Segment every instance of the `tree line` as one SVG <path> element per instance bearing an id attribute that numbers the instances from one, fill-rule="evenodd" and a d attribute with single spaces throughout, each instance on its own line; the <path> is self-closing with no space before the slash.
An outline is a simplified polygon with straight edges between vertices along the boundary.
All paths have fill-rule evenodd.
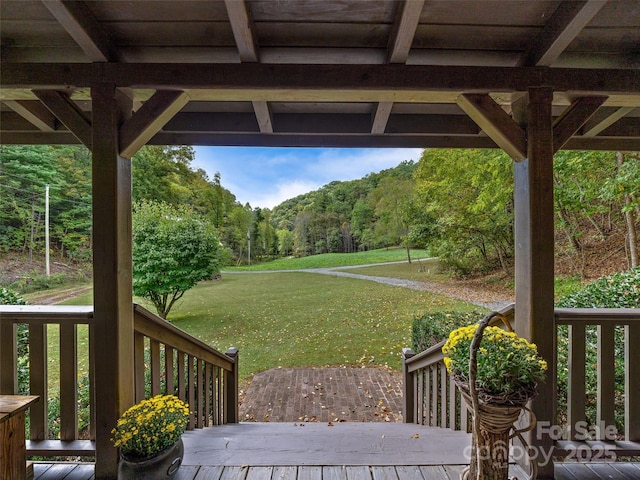
<path id="1" fill-rule="evenodd" d="M 497 268 L 509 272 L 513 264 L 513 163 L 499 150 L 426 149 L 417 161 L 407 160 L 394 167 L 351 181 L 334 181 L 315 191 L 287 200 L 272 209 L 254 208 L 248 204 L 243 205 L 224 187 L 218 172 L 210 179 L 204 170 L 192 168 L 196 152 L 190 147 L 145 146 L 132 159 L 133 202 L 161 202 L 169 205 L 189 208 L 213 226 L 223 247 L 224 261 L 228 264 L 263 260 L 278 256 L 349 252 L 392 246 L 426 247 L 452 270 L 462 275 Z M 43 253 L 45 184 L 50 186 L 51 246 L 59 260 L 91 260 L 91 155 L 83 146 L 0 146 L 0 250 L 39 255 Z M 618 248 L 625 251 L 630 267 L 638 265 L 637 228 L 640 211 L 640 158 L 637 153 L 561 151 L 555 156 L 553 178 L 555 190 L 556 231 L 552 232 L 574 257 L 577 270 L 583 264 L 590 239 L 605 240 L 616 234 L 621 239 Z"/>

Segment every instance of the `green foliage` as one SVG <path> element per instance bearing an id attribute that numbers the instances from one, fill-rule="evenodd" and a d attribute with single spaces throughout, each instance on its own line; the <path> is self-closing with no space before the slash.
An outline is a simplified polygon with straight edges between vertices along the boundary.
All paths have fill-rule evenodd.
<path id="1" fill-rule="evenodd" d="M 144 202 L 134 205 L 133 224 L 133 290 L 135 294 L 148 299 L 153 303 L 159 316 L 166 318 L 174 303 L 201 280 L 211 279 L 219 270 L 219 255 L 221 250 L 217 234 L 213 225 L 187 207 L 175 208 L 163 203 Z"/>
<path id="2" fill-rule="evenodd" d="M 17 293 L 12 290 L 2 286 L 0 286 L 0 305 L 25 305 L 26 303 Z"/>
<path id="3" fill-rule="evenodd" d="M 586 286 L 581 290 L 572 294 L 568 295 L 557 302 L 556 306 L 567 308 L 640 308 L 640 267 L 601 278 Z"/>
<path id="4" fill-rule="evenodd" d="M 88 279 L 84 272 L 80 272 L 72 274 L 60 273 L 55 273 L 48 276 L 35 272 L 33 272 L 17 281 L 12 284 L 12 287 L 24 294 L 51 289 L 60 286 L 86 282 Z"/>
<path id="5" fill-rule="evenodd" d="M 524 393 L 528 391 L 532 394 L 536 385 L 545 379 L 547 367 L 547 362 L 537 355 L 537 347 L 523 338 L 519 337 L 513 332 L 509 332 L 499 327 L 488 326 L 484 331 L 477 353 L 477 369 L 476 384 L 477 388 L 487 395 L 508 397 L 513 394 Z M 450 333 L 441 351 L 445 354 L 444 362 L 448 371 L 463 381 L 468 383 L 470 379 L 470 366 L 471 344 L 478 329 L 478 324 L 458 328 Z"/>
<path id="6" fill-rule="evenodd" d="M 434 224 L 428 244 L 434 255 L 439 256 L 444 264 L 460 275 L 501 267 L 505 272 L 509 272 L 513 251 L 513 162 L 500 150 L 424 150 L 415 174 L 417 193 Z"/>
<path id="7" fill-rule="evenodd" d="M 435 312 L 426 313 L 414 319 L 412 325 L 412 345 L 415 353 L 419 353 L 442 341 L 446 340 L 450 332 L 460 327 L 470 325 L 475 323 L 482 319 L 483 315 L 479 312 L 475 311 L 464 312 L 458 311 L 439 311 Z"/>

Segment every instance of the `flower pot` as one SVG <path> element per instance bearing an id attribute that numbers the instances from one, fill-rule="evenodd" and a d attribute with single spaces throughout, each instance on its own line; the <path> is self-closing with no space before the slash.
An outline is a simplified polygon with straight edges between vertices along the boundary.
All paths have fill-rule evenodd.
<path id="1" fill-rule="evenodd" d="M 182 439 L 179 439 L 175 444 L 156 455 L 149 458 L 138 460 L 121 455 L 118 471 L 118 480 L 164 480 L 174 478 L 182 462 L 184 451 Z"/>

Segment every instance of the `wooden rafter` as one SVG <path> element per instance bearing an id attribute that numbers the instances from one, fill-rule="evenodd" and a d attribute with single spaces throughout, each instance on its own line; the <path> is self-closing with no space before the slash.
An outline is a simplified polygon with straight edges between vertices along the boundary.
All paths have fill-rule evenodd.
<path id="1" fill-rule="evenodd" d="M 169 120 L 189 102 L 189 97 L 185 92 L 179 91 L 158 91 L 146 102 L 140 108 L 134 115 L 121 126 L 119 135 L 120 149 L 120 155 L 125 158 L 129 158 L 151 139 Z"/>
<path id="2" fill-rule="evenodd" d="M 467 113 L 490 138 L 510 156 L 517 161 L 522 160 L 527 157 L 526 137 L 526 133 L 490 96 L 482 94 L 464 94 L 459 97 L 457 102 L 461 109 Z"/>
<path id="3" fill-rule="evenodd" d="M 407 61 L 419 22 L 421 12 L 424 6 L 425 0 L 405 0 L 398 3 L 396 16 L 394 22 L 391 33 L 389 37 L 387 62 L 404 64 Z M 385 130 L 393 106 L 393 102 L 379 102 L 374 105 L 372 116 L 373 116 L 371 134 L 383 134 Z"/>
<path id="4" fill-rule="evenodd" d="M 56 122 L 55 117 L 48 109 L 43 106 L 41 102 L 33 101 L 18 101 L 9 100 L 2 102 L 32 124 L 41 131 L 47 132 L 51 132 L 55 130 Z"/>
<path id="5" fill-rule="evenodd" d="M 374 112 L 372 118 L 371 134 L 384 134 L 391 112 L 393 106 L 393 102 L 378 102 L 375 106 Z"/>
<path id="6" fill-rule="evenodd" d="M 405 0 L 397 4 L 397 12 L 392 31 L 389 39 L 388 52 L 388 63 L 404 63 L 407 61 L 413 40 L 419 23 L 420 15 L 424 6 L 425 0 Z"/>
<path id="7" fill-rule="evenodd" d="M 253 101 L 252 103 L 255 114 L 261 133 L 273 133 L 273 122 L 271 110 L 268 102 L 264 101 Z"/>
<path id="8" fill-rule="evenodd" d="M 258 62 L 259 58 L 256 40 L 254 34 L 253 23 L 248 6 L 244 0 L 225 0 L 225 4 L 240 57 L 241 62 Z"/>
<path id="9" fill-rule="evenodd" d="M 34 90 L 34 93 L 51 113 L 64 125 L 68 128 L 71 133 L 82 143 L 90 149 L 92 144 L 92 126 L 74 102 L 64 93 L 52 90 Z"/>
<path id="10" fill-rule="evenodd" d="M 587 1 L 564 1 L 560 3 L 557 9 L 539 34 L 531 44 L 530 48 L 523 54 L 519 61 L 520 66 L 551 66 L 568 46 L 606 3 L 606 0 L 589 0 Z"/>
<path id="11" fill-rule="evenodd" d="M 603 118 L 599 119 L 596 123 L 592 125 L 588 125 L 583 133 L 583 137 L 594 137 L 602 132 L 633 111 L 636 107 L 622 107 L 617 109 Z"/>
<path id="12" fill-rule="evenodd" d="M 92 62 L 114 62 L 123 60 L 116 47 L 105 33 L 101 25 L 95 18 L 88 7 L 83 1 L 57 0 L 42 0 L 45 6 L 81 48 Z"/>
<path id="13" fill-rule="evenodd" d="M 553 125 L 553 140 L 554 152 L 560 150 L 569 140 L 595 113 L 606 100 L 606 96 L 594 96 L 590 97 L 584 97 L 576 99 L 555 121 Z"/>

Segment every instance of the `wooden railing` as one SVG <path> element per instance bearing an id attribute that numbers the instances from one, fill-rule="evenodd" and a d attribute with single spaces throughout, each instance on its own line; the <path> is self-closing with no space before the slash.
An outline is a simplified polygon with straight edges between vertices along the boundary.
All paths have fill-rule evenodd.
<path id="1" fill-rule="evenodd" d="M 550 428 L 556 442 L 556 454 L 561 456 L 566 452 L 581 453 L 580 447 L 574 440 L 587 440 L 585 446 L 594 447 L 592 442 L 609 441 L 607 445 L 596 443 L 594 448 L 606 448 L 607 453 L 622 455 L 640 455 L 640 340 L 640 309 L 555 309 L 556 333 L 563 339 L 563 328 L 568 329 L 566 368 L 568 372 L 566 411 L 560 411 L 557 419 L 538 419 L 540 428 Z M 404 422 L 468 431 L 471 425 L 468 410 L 461 401 L 459 391 L 443 365 L 442 342 L 417 355 L 406 348 L 403 353 L 404 395 Z M 587 394 L 590 389 L 596 393 L 596 419 L 587 421 Z M 616 389 L 616 361 L 623 378 L 624 390 Z M 587 384 L 587 369 L 595 369 L 596 384 L 591 386 Z M 596 349 L 597 362 L 588 365 L 586 351 Z M 500 312 L 513 323 L 514 310 L 512 306 Z M 624 413 L 618 412 L 618 425 L 625 424 L 616 429 L 616 405 L 622 402 Z M 561 365 L 557 366 L 550 363 L 549 374 L 556 375 Z M 616 336 L 624 341 L 615 341 Z M 620 343 L 625 343 L 621 350 Z"/>
<path id="2" fill-rule="evenodd" d="M 623 439 L 629 442 L 640 442 L 640 309 L 555 309 L 555 320 L 558 337 L 567 339 L 566 349 L 567 369 L 566 428 L 563 432 L 563 440 L 606 440 L 614 442 Z M 588 393 L 595 394 L 595 419 L 586 414 Z M 588 353 L 591 349 L 595 354 L 590 362 Z M 618 442 L 624 448 L 633 446 Z M 592 385 L 586 380 L 594 376 Z M 639 448 L 640 444 L 635 444 L 635 451 Z M 590 370 L 593 375 L 586 375 Z"/>
<path id="3" fill-rule="evenodd" d="M 28 455 L 51 456 L 91 456 L 95 454 L 94 385 L 101 380 L 94 376 L 94 354 L 98 340 L 94 335 L 93 306 L 0 306 L 0 394 L 18 394 L 18 370 L 28 370 L 29 395 L 38 395 L 41 399 L 29 409 Z M 136 400 L 160 393 L 174 394 L 188 402 L 193 412 L 188 425 L 189 429 L 238 422 L 238 351 L 234 348 L 223 354 L 191 336 L 140 306 L 134 305 L 135 390 Z M 48 402 L 52 391 L 59 391 L 59 438 L 50 439 L 49 407 Z M 17 324 L 26 324 L 28 328 L 28 366 L 19 363 L 17 352 Z M 88 396 L 90 412 L 88 426 L 82 433 L 78 429 L 78 393 Z M 53 383 L 48 353 L 48 348 L 59 350 L 59 382 Z M 88 382 L 79 385 L 79 374 L 88 376 Z"/>
<path id="4" fill-rule="evenodd" d="M 193 413 L 188 426 L 189 429 L 198 428 L 227 423 L 236 423 L 238 419 L 238 350 L 232 347 L 224 355 L 137 304 L 134 309 L 135 387 L 136 401 L 161 393 L 174 394 L 189 404 Z"/>
<path id="5" fill-rule="evenodd" d="M 404 400 L 403 418 L 405 423 L 415 423 L 423 425 L 447 428 L 454 430 L 470 431 L 471 426 L 468 408 L 461 398 L 459 390 L 455 384 L 452 377 L 447 371 L 443 362 L 444 356 L 442 352 L 443 341 L 416 355 L 409 349 L 403 349 L 403 368 Z M 513 324 L 514 308 L 512 304 L 499 312 Z M 496 325 L 502 322 L 496 319 Z"/>

